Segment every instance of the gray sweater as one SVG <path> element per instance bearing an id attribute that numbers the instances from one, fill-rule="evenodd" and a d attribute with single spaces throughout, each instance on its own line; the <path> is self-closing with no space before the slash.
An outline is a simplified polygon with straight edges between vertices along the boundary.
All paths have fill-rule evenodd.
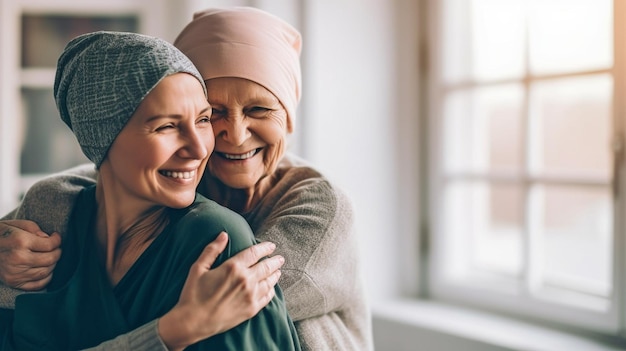
<path id="1" fill-rule="evenodd" d="M 276 253 L 286 258 L 279 284 L 283 290 L 288 310 L 295 324 L 303 350 L 372 350 L 371 318 L 361 278 L 357 239 L 353 230 L 352 205 L 344 193 L 335 187 L 321 174 L 295 157 L 287 155 L 280 163 L 276 174 L 279 180 L 273 188 L 252 211 L 243 214 L 259 240 L 277 243 Z M 14 218 L 27 219 L 37 222 L 43 231 L 64 233 L 75 197 L 82 188 L 93 183 L 96 175 L 92 165 L 85 165 L 47 178 L 34 185 L 27 193 L 19 208 L 2 219 Z M 156 320 L 106 343 L 92 350 L 168 350 L 158 337 Z M 16 293 L 20 292 L 0 285 L 0 306 L 12 307 Z"/>

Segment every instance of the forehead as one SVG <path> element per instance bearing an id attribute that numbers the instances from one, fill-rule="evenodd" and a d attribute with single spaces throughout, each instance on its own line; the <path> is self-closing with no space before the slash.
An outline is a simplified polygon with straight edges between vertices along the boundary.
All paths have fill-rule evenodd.
<path id="1" fill-rule="evenodd" d="M 228 101 L 249 102 L 259 100 L 266 102 L 280 103 L 277 97 L 265 87 L 255 82 L 243 78 L 231 77 L 221 77 L 219 78 L 213 78 L 205 81 L 209 98 L 209 101 L 224 103 Z"/>
<path id="2" fill-rule="evenodd" d="M 197 113 L 199 109 L 205 109 L 208 105 L 202 85 L 199 80 L 189 74 L 183 73 L 176 73 L 161 80 L 146 96 L 133 115 L 169 114 L 178 114 Z"/>
<path id="3" fill-rule="evenodd" d="M 191 74 L 180 72 L 182 73 L 175 73 L 163 78 L 146 96 L 144 100 L 148 98 L 153 98 L 158 95 L 161 98 L 174 94 L 194 93 L 191 96 L 204 95 L 204 91 L 201 82 Z"/>

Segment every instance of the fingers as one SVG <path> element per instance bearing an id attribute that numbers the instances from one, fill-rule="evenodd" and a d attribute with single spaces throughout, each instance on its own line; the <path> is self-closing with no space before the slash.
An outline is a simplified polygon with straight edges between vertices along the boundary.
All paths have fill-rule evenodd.
<path id="1" fill-rule="evenodd" d="M 47 267 L 33 268 L 11 267 L 8 269 L 1 272 L 0 276 L 5 284 L 12 287 L 25 290 L 39 290 L 45 287 L 52 277 L 52 275 L 55 265 L 52 265 Z"/>
<path id="2" fill-rule="evenodd" d="M 262 304 L 262 308 L 268 305 L 274 297 L 275 295 L 275 289 L 272 287 L 265 296 L 263 301 Z"/>
<path id="3" fill-rule="evenodd" d="M 42 232 L 38 232 L 46 236 L 39 235 L 30 238 L 31 242 L 30 243 L 30 250 L 36 252 L 49 252 L 53 251 L 58 250 L 61 244 L 61 236 L 56 232 L 49 236 L 45 235 L 46 234 Z"/>
<path id="4" fill-rule="evenodd" d="M 43 233 L 40 228 L 35 222 L 27 220 L 3 220 L 2 223 L 11 227 L 15 228 L 31 233 Z"/>
<path id="5" fill-rule="evenodd" d="M 259 309 L 265 307 L 271 300 L 275 294 L 275 287 L 278 282 L 281 275 L 281 270 L 277 270 L 270 275 L 266 279 L 259 281 L 258 290 L 257 292 L 259 296 Z"/>
<path id="6" fill-rule="evenodd" d="M 228 242 L 228 236 L 225 232 L 221 232 L 214 241 L 208 244 L 203 250 L 203 251 L 194 264 L 200 269 L 209 270 L 213 264 L 220 253 L 225 249 Z"/>
<path id="7" fill-rule="evenodd" d="M 38 290 L 44 287 L 51 279 L 53 270 L 61 255 L 61 237 L 58 233 L 54 233 L 50 236 L 42 232 L 37 224 L 31 221 L 14 220 L 0 222 L 0 280 L 9 286 L 26 290 Z"/>
<path id="8" fill-rule="evenodd" d="M 54 266 L 61 256 L 61 249 L 58 248 L 52 251 L 43 253 L 39 252 L 34 252 L 22 249 L 4 250 L 0 250 L 0 264 L 4 264 L 3 268 L 6 270 L 26 270 L 26 268 L 40 268 Z"/>
<path id="9" fill-rule="evenodd" d="M 269 242 L 263 242 L 252 246 L 244 250 L 233 257 L 240 261 L 246 267 L 250 267 L 256 264 L 259 260 L 272 254 L 276 248 L 276 244 Z"/>
<path id="10" fill-rule="evenodd" d="M 52 278 L 52 271 L 54 267 L 50 268 L 52 269 L 43 268 L 38 271 L 34 273 L 37 278 L 32 280 L 14 284 L 14 287 L 24 290 L 32 291 L 36 290 L 40 290 L 46 287 Z"/>
<path id="11" fill-rule="evenodd" d="M 57 232 L 49 236 L 46 233 L 42 232 L 37 224 L 31 221 L 21 220 L 9 220 L 0 222 L 0 249 L 4 250 L 9 249 L 20 249 L 29 250 L 37 252 L 49 252 L 59 248 L 61 244 L 61 237 Z"/>
<path id="12" fill-rule="evenodd" d="M 280 269 L 283 265 L 285 261 L 283 257 L 278 255 L 262 260 L 252 267 L 254 270 L 254 274 L 257 280 L 261 280 L 265 279 L 269 277 Z"/>

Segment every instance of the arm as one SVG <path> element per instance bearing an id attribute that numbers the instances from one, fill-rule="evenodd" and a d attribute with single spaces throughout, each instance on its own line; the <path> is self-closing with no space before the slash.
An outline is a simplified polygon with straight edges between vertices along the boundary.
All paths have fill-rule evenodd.
<path id="1" fill-rule="evenodd" d="M 344 195 L 332 188 L 327 181 L 320 179 L 313 179 L 301 182 L 286 193 L 273 207 L 272 211 L 256 231 L 257 238 L 277 243 L 278 248 L 277 252 L 285 257 L 286 261 L 280 283 L 285 295 L 290 314 L 295 321 L 322 315 L 338 309 L 353 297 L 359 281 L 357 272 L 358 252 L 352 226 L 352 206 Z"/>
<path id="2" fill-rule="evenodd" d="M 69 215 L 76 196 L 83 188 L 95 182 L 96 173 L 92 165 L 87 164 L 70 169 L 65 172 L 52 175 L 36 183 L 26 194 L 18 208 L 3 217 L 0 223 L 0 282 L 0 307 L 12 307 L 14 298 L 18 291 L 10 288 L 17 288 L 25 290 L 42 290 L 49 281 L 54 265 L 60 256 L 59 246 L 61 239 L 58 233 L 64 233 L 67 219 Z M 6 220 L 20 220 L 8 222 Z"/>
<path id="3" fill-rule="evenodd" d="M 180 350 L 200 340 L 225 332 L 257 314 L 274 296 L 274 287 L 280 275 L 279 269 L 283 262 L 281 257 L 275 256 L 257 263 L 260 258 L 270 255 L 276 247 L 270 243 L 259 244 L 242 251 L 216 268 L 210 269 L 217 257 L 224 249 L 228 240 L 228 236 L 223 234 L 207 246 L 191 268 L 179 300 L 176 306 L 162 317 L 117 338 L 105 342 L 88 350 L 93 351 L 116 350 Z M 211 313 L 199 313 L 199 311 L 211 311 Z M 249 284 L 240 284 L 245 281 Z"/>
<path id="4" fill-rule="evenodd" d="M 279 283 L 284 292 L 288 310 L 294 321 L 299 334 L 303 350 L 332 349 L 353 350 L 372 350 L 371 320 L 359 266 L 359 253 L 357 239 L 354 231 L 352 204 L 345 194 L 321 177 L 312 177 L 297 183 L 282 194 L 277 202 L 267 206 L 271 207 L 265 219 L 251 219 L 260 223 L 256 232 L 259 239 L 275 242 L 278 246 L 277 252 L 286 258 Z"/>
<path id="5" fill-rule="evenodd" d="M 171 262 L 173 269 L 162 268 L 158 279 L 175 282 L 185 272 L 190 271 L 190 276 L 201 266 L 196 263 L 189 269 L 189 258 L 180 259 L 184 256 L 193 258 L 206 242 L 214 240 L 216 234 L 222 231 L 228 232 L 229 240 L 228 246 L 215 260 L 216 270 L 224 269 L 225 283 L 220 284 L 199 282 L 203 288 L 197 290 L 207 295 L 217 297 L 230 295 L 239 290 L 244 291 L 244 286 L 257 284 L 249 279 L 229 279 L 233 276 L 237 276 L 242 267 L 231 263 L 231 257 L 254 247 L 257 242 L 249 225 L 240 215 L 212 201 L 199 197 L 194 207 L 175 225 L 176 236 L 169 236 L 168 249 L 173 258 Z M 247 316 L 252 316 L 242 321 L 233 328 L 211 338 L 203 337 L 197 348 L 204 350 L 220 349 L 224 348 L 242 350 L 300 350 L 294 326 L 288 315 L 281 290 L 276 286 L 274 293 L 268 292 L 268 300 L 264 300 L 262 306 L 255 304 L 216 305 L 209 310 L 218 313 L 223 310 L 224 317 L 240 314 L 251 308 L 255 309 Z M 224 320 L 216 320 L 212 325 L 199 319 L 198 308 L 192 305 L 180 316 L 185 317 L 183 326 L 190 330 L 212 329 Z M 197 295 L 183 287 L 180 297 L 191 297 L 188 301 L 197 300 Z M 271 257 L 260 262 L 277 259 L 283 260 L 279 257 Z M 276 245 L 266 242 L 262 245 Z M 222 298 L 220 300 L 228 301 L 230 299 Z"/>
<path id="6" fill-rule="evenodd" d="M 267 297 L 267 289 L 274 287 L 278 279 L 279 257 L 257 263 L 260 258 L 269 255 L 273 250 L 266 244 L 254 246 L 230 259 L 223 269 L 209 270 L 204 259 L 205 272 L 200 269 L 188 277 L 187 290 L 202 296 L 201 283 L 213 285 L 230 284 L 234 281 L 249 281 L 249 284 L 232 291 L 232 295 L 210 296 L 204 295 L 204 299 L 197 298 L 195 310 L 192 303 L 182 304 L 192 311 L 217 311 L 206 318 L 214 321 L 215 329 L 202 331 L 176 330 L 172 326 L 181 327 L 188 316 L 180 313 L 181 308 L 175 308 L 161 318 L 158 324 L 155 320 L 135 330 L 103 343 L 91 350 L 149 350 L 160 349 L 167 350 L 166 344 L 176 345 L 198 337 L 198 333 L 206 333 L 202 336 L 209 337 L 212 332 L 218 333 L 244 321 L 259 307 L 259 300 Z M 93 178 L 72 174 L 64 174 L 50 177 L 34 185 L 28 192 L 19 208 L 12 213 L 13 218 L 25 218 L 34 219 L 43 230 L 65 232 L 66 222 L 77 194 L 84 187 L 94 182 Z M 16 296 L 19 291 L 0 284 L 0 307 L 13 308 Z M 235 274 L 227 275 L 223 271 L 234 265 L 240 267 Z M 34 233 L 25 231 L 21 234 L 36 237 Z M 210 252 L 214 252 L 216 248 L 206 248 Z M 35 224 L 26 220 L 21 223 Z M 32 226 L 30 230 L 37 232 Z"/>

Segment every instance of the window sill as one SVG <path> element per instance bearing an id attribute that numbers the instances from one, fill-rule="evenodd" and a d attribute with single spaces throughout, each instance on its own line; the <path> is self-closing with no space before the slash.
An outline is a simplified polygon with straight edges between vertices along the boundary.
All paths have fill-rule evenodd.
<path id="1" fill-rule="evenodd" d="M 459 350 L 468 351 L 472 350 L 489 351 L 507 350 L 602 351 L 626 350 L 626 340 L 607 340 L 556 330 L 522 321 L 478 311 L 466 309 L 438 302 L 406 299 L 395 299 L 372 304 L 375 345 L 377 350 L 413 350 L 417 347 L 426 350 Z"/>

